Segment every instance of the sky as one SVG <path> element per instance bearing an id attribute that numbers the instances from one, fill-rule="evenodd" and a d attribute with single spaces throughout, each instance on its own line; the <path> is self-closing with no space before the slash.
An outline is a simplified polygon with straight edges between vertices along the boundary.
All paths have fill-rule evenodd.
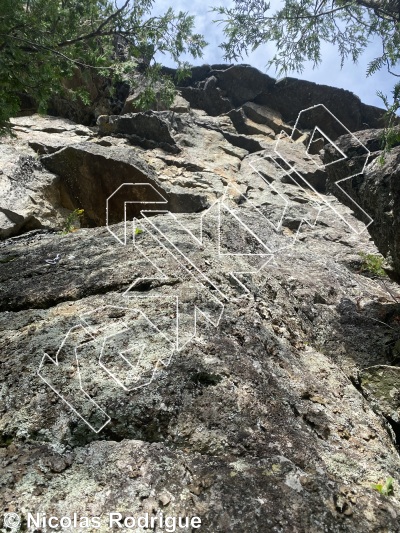
<path id="1" fill-rule="evenodd" d="M 313 69 L 311 64 L 306 64 L 303 72 L 288 74 L 294 77 L 349 90 L 361 98 L 364 103 L 383 107 L 382 101 L 376 94 L 379 89 L 390 97 L 396 78 L 383 70 L 367 78 L 365 73 L 369 62 L 379 54 L 381 45 L 379 40 L 370 44 L 359 60 L 358 64 L 354 65 L 350 59 L 340 69 L 340 59 L 336 50 L 333 46 L 323 43 L 322 52 L 322 62 L 317 68 Z M 171 5 L 176 12 L 181 10 L 195 16 L 195 32 L 203 34 L 209 45 L 205 48 L 203 58 L 196 60 L 187 58 L 193 65 L 225 63 L 234 63 L 223 59 L 223 51 L 218 46 L 224 39 L 222 26 L 211 22 L 219 16 L 211 11 L 212 3 L 206 0 L 154 0 L 154 14 L 165 12 Z M 273 56 L 274 50 L 272 42 L 259 48 L 248 56 L 244 56 L 240 63 L 246 63 L 255 67 L 273 77 L 277 77 L 275 69 L 266 70 L 266 65 L 269 59 Z M 167 66 L 175 66 L 168 56 L 161 56 L 156 59 Z M 222 5 L 228 7 L 234 3 L 230 0 L 215 0 L 214 6 Z M 280 4 L 280 0 L 273 0 L 276 5 Z"/>

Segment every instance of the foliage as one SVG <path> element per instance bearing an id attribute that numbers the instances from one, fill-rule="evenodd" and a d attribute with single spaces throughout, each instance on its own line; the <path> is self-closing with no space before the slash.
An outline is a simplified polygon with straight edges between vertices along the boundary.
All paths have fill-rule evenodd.
<path id="1" fill-rule="evenodd" d="M 382 138 L 382 145 L 383 151 L 379 159 L 379 163 L 383 164 L 385 159 L 385 155 L 396 145 L 400 144 L 400 128 L 398 128 L 398 120 L 396 114 L 400 108 L 400 83 L 396 83 L 392 92 L 393 98 L 393 103 L 390 103 L 387 97 L 379 90 L 378 94 L 382 100 L 386 108 L 386 127 L 383 131 Z"/>
<path id="2" fill-rule="evenodd" d="M 29 95 L 37 104 L 40 112 L 44 111 L 52 95 L 61 91 L 63 79 L 73 76 L 78 68 L 81 72 L 97 73 L 117 80 L 128 76 L 139 63 L 149 70 L 150 79 L 157 71 L 157 65 L 154 59 L 155 52 L 171 55 L 181 71 L 187 71 L 188 65 L 179 59 L 187 52 L 194 58 L 201 57 L 203 48 L 206 44 L 202 36 L 193 32 L 194 18 L 183 12 L 175 13 L 171 8 L 161 16 L 151 16 L 154 0 L 123 0 L 118 8 L 114 0 L 0 0 L 0 102 L 0 126 L 4 127 L 10 117 L 16 115 L 20 108 L 22 95 Z M 76 91 L 78 97 L 87 102 L 89 96 L 79 87 Z"/>
<path id="3" fill-rule="evenodd" d="M 169 108 L 173 101 L 176 93 L 174 82 L 170 77 L 161 75 L 161 65 L 157 64 L 149 67 L 145 77 L 141 84 L 142 92 L 136 103 L 137 107 L 142 110 L 146 110 L 155 105 L 157 109 Z"/>
<path id="4" fill-rule="evenodd" d="M 65 235 L 75 231 L 78 229 L 76 226 L 84 214 L 84 210 L 82 209 L 76 209 L 70 213 L 66 219 L 62 230 L 62 234 Z"/>
<path id="5" fill-rule="evenodd" d="M 212 9 L 221 16 L 217 21 L 223 24 L 226 41 L 221 44 L 226 59 L 239 59 L 249 50 L 253 51 L 261 45 L 270 42 L 275 43 L 277 52 L 268 62 L 268 67 L 274 66 L 280 75 L 285 75 L 290 71 L 303 72 L 305 61 L 311 61 L 315 67 L 321 63 L 321 45 L 323 41 L 332 44 L 337 48 L 342 64 L 349 58 L 355 63 L 373 37 L 378 38 L 382 43 L 381 53 L 369 63 L 366 75 L 370 76 L 385 67 L 393 76 L 400 76 L 392 70 L 397 67 L 400 60 L 400 29 L 399 4 L 390 0 L 283 0 L 275 11 L 271 13 L 271 3 L 264 0 L 234 0 L 233 7 L 219 7 Z M 383 93 L 378 93 L 385 103 L 387 111 L 387 127 L 384 134 L 384 149 L 391 149 L 394 138 L 398 136 L 393 127 L 397 120 L 395 112 L 400 108 L 400 85 L 396 84 L 393 92 L 394 100 L 391 106 Z"/>
<path id="6" fill-rule="evenodd" d="M 360 270 L 362 272 L 367 272 L 379 276 L 388 276 L 383 268 L 385 260 L 382 256 L 371 254 L 367 254 L 363 252 L 359 252 L 362 259 L 362 262 Z"/>
<path id="7" fill-rule="evenodd" d="M 372 484 L 371 486 L 381 494 L 385 496 L 388 496 L 393 494 L 393 483 L 394 479 L 392 477 L 388 477 L 384 483 Z"/>
<path id="8" fill-rule="evenodd" d="M 277 68 L 278 72 L 285 74 L 289 71 L 302 71 L 306 60 L 311 60 L 316 67 L 321 61 L 321 42 L 324 41 L 337 46 L 342 65 L 349 56 L 354 62 L 366 48 L 372 36 L 379 36 L 382 41 L 382 54 L 373 60 L 369 65 L 367 73 L 369 75 L 386 66 L 390 69 L 396 65 L 400 58 L 400 29 L 398 25 L 398 12 L 396 4 L 388 1 L 377 2 L 369 0 L 284 0 L 274 14 L 269 15 L 270 3 L 264 0 L 235 0 L 233 8 L 218 7 L 213 10 L 226 18 L 218 20 L 225 24 L 224 31 L 227 41 L 221 45 L 227 59 L 239 59 L 250 47 L 252 51 L 268 41 L 276 44 L 277 52 L 268 64 Z"/>

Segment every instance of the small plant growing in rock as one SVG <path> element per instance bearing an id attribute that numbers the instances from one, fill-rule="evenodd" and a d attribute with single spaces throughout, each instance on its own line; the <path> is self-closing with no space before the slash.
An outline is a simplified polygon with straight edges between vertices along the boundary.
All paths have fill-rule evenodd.
<path id="1" fill-rule="evenodd" d="M 66 219 L 62 230 L 62 234 L 65 235 L 75 231 L 79 228 L 79 224 L 77 228 L 77 226 L 84 213 L 84 209 L 76 209 L 70 213 Z"/>
<path id="2" fill-rule="evenodd" d="M 360 252 L 360 256 L 362 260 L 362 263 L 360 269 L 361 272 L 365 272 L 379 276 L 387 276 L 383 266 L 385 259 L 380 256 L 372 254 L 367 254 L 363 252 Z"/>
<path id="3" fill-rule="evenodd" d="M 381 494 L 385 496 L 389 496 L 393 494 L 393 483 L 394 479 L 392 477 L 388 477 L 384 483 L 372 484 L 371 486 Z"/>

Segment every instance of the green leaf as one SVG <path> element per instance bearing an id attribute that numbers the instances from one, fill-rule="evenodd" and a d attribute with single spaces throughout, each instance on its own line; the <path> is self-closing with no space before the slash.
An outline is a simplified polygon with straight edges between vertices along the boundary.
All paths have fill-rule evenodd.
<path id="1" fill-rule="evenodd" d="M 159 51 L 170 55 L 179 66 L 181 56 L 188 54 L 194 57 L 200 57 L 206 44 L 202 36 L 194 32 L 194 17 L 182 12 L 176 14 L 171 7 L 162 16 L 151 16 L 154 0 L 134 0 L 120 13 L 114 0 L 4 0 L 0 0 L 0 130 L 6 127 L 8 119 L 18 113 L 21 104 L 20 97 L 26 95 L 32 98 L 40 111 L 45 112 L 50 100 L 58 93 L 69 100 L 78 97 L 86 105 L 92 105 L 93 83 L 108 87 L 118 80 L 130 81 L 129 77 L 141 59 L 149 68 L 155 65 L 154 55 Z M 160 80 L 165 89 L 161 98 L 168 102 L 172 97 L 172 81 Z M 160 76 L 159 71 L 148 69 L 148 83 L 149 89 Z M 74 76 L 73 91 L 65 80 Z M 145 105 L 155 96 L 147 92 Z M 81 86 L 76 88 L 76 79 L 82 80 Z"/>
<path id="2" fill-rule="evenodd" d="M 386 483 L 371 484 L 371 487 L 376 490 L 381 494 L 385 496 L 388 496 L 393 494 L 393 483 L 394 479 L 392 477 L 388 477 L 385 482 Z"/>

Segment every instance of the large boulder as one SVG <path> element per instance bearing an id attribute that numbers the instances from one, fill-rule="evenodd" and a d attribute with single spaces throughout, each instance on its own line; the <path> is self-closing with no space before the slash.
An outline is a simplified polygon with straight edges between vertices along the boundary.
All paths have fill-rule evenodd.
<path id="1" fill-rule="evenodd" d="M 145 113 L 131 113 L 120 116 L 116 115 L 109 116 L 105 115 L 98 118 L 97 122 L 100 134 L 104 135 L 117 134 L 127 136 L 138 144 L 148 148 L 153 148 L 160 146 L 168 151 L 179 152 L 174 139 L 171 134 L 169 125 L 165 117 L 161 114 L 156 112 L 149 111 Z"/>
<path id="2" fill-rule="evenodd" d="M 229 112 L 232 108 L 237 108 L 249 101 L 271 109 L 280 114 L 285 122 L 294 123 L 302 110 L 312 107 L 316 104 L 323 104 L 351 131 L 357 131 L 363 129 L 383 127 L 383 120 L 384 110 L 373 106 L 363 104 L 359 98 L 349 91 L 294 78 L 285 78 L 277 81 L 257 69 L 248 65 L 213 65 L 193 68 L 193 75 L 180 84 L 183 96 L 189 101 L 192 107 L 202 109 L 213 115 Z M 310 124 L 303 127 L 310 127 L 315 122 L 315 118 L 309 113 Z"/>
<path id="3" fill-rule="evenodd" d="M 157 203 L 163 202 L 161 209 L 167 209 L 173 212 L 195 212 L 206 208 L 208 204 L 207 198 L 203 195 L 195 192 L 190 192 L 179 186 L 169 186 L 159 181 L 155 172 L 141 158 L 136 156 L 134 151 L 121 147 L 104 147 L 100 145 L 88 143 L 84 143 L 67 147 L 55 153 L 42 158 L 42 163 L 47 169 L 60 177 L 60 188 L 63 204 L 71 209 L 84 209 L 84 219 L 86 224 L 93 226 L 106 225 L 106 210 L 108 204 L 108 218 L 109 224 L 124 220 L 124 200 L 129 201 L 129 194 L 124 191 L 110 200 L 111 203 L 107 204 L 107 199 L 111 197 L 118 188 L 127 184 L 145 184 L 140 200 L 149 204 L 145 208 L 154 208 Z M 133 216 L 140 216 L 140 211 L 144 209 L 143 205 L 136 203 L 131 203 L 129 213 Z M 128 197 L 124 199 L 125 193 Z"/>
<path id="4" fill-rule="evenodd" d="M 45 229 L 58 230 L 62 229 L 71 210 L 78 208 L 77 202 L 71 199 L 65 190 L 58 175 L 47 170 L 40 160 L 40 155 L 52 154 L 65 148 L 93 139 L 93 133 L 90 129 L 65 119 L 47 116 L 34 115 L 27 117 L 12 118 L 13 135 L 10 139 L 4 138 L 0 146 L 0 239 L 15 236 L 34 229 Z"/>
<path id="5" fill-rule="evenodd" d="M 384 111 L 376 107 L 363 104 L 359 98 L 349 91 L 294 78 L 284 78 L 255 98 L 255 102 L 269 107 L 281 113 L 283 118 L 286 122 L 295 121 L 302 110 L 321 104 L 325 106 L 351 131 L 357 131 L 363 129 L 382 127 Z M 311 124 L 315 121 L 310 117 Z"/>
<path id="6" fill-rule="evenodd" d="M 58 187 L 58 178 L 45 170 L 37 158 L 33 157 L 29 151 L 22 151 L 5 143 L 0 145 L 0 239 L 14 236 L 33 229 L 52 228 L 60 226 L 67 210 L 63 210 Z"/>
<path id="7" fill-rule="evenodd" d="M 262 93 L 269 90 L 274 85 L 275 80 L 257 69 L 249 65 L 235 65 L 226 69 L 217 70 L 215 69 L 209 74 L 215 76 L 218 82 L 218 86 L 228 97 L 235 107 L 241 106 L 245 102 L 253 100 Z"/>
<path id="8" fill-rule="evenodd" d="M 212 67 L 205 67 L 200 70 L 195 71 L 192 77 L 181 85 L 180 89 L 184 98 L 189 101 L 192 107 L 202 109 L 212 116 L 228 112 L 232 109 L 240 106 L 246 102 L 254 99 L 269 88 L 273 84 L 274 80 L 257 69 L 248 65 L 215 65 Z"/>
<path id="9" fill-rule="evenodd" d="M 65 119 L 55 117 L 39 115 L 11 118 L 13 136 L 9 138 L 3 137 L 0 146 L 0 239 L 16 235 L 34 229 L 61 229 L 69 212 L 68 206 L 64 205 L 60 193 L 59 178 L 45 169 L 40 161 L 40 155 L 53 153 L 67 146 L 91 140 L 94 135 L 93 131 L 89 128 Z"/>

